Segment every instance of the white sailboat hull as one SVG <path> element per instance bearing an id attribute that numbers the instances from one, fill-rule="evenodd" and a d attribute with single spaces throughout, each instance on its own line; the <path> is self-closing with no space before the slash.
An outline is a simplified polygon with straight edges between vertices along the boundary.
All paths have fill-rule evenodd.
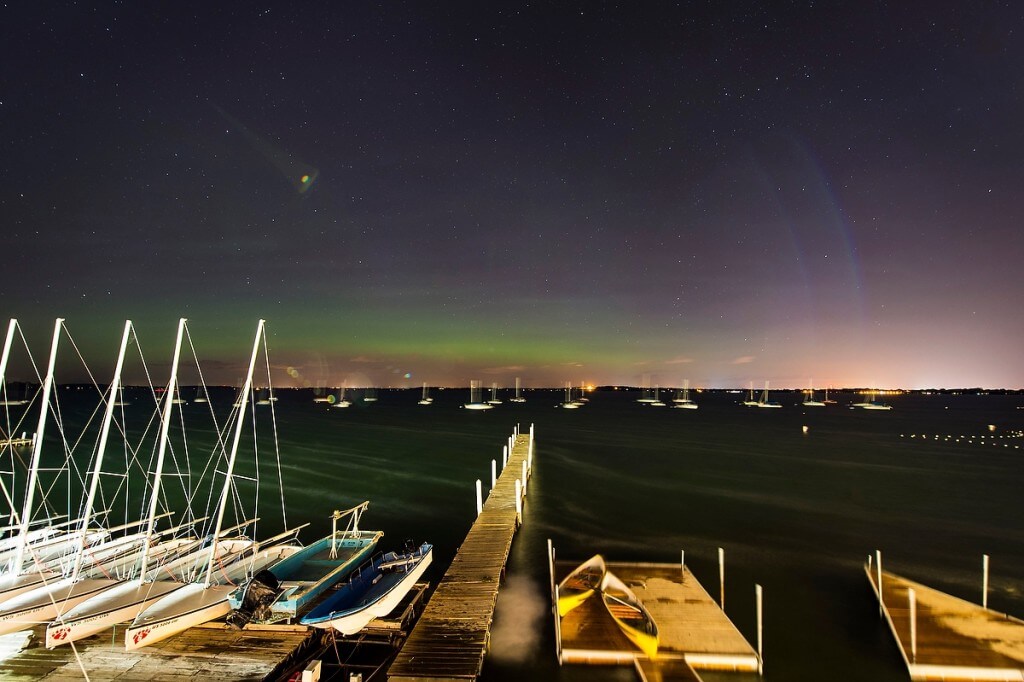
<path id="1" fill-rule="evenodd" d="M 117 584 L 119 580 L 112 578 L 86 579 L 73 581 L 69 578 L 64 578 L 55 583 L 50 583 L 5 601 L 0 610 L 0 635 L 7 634 L 30 628 L 40 623 L 47 622 L 57 617 L 64 611 Z"/>
<path id="2" fill-rule="evenodd" d="M 0 605 L 11 599 L 36 588 L 48 581 L 60 579 L 60 573 L 46 570 L 44 571 L 32 571 L 18 575 L 8 574 L 0 578 Z"/>
<path id="3" fill-rule="evenodd" d="M 187 629 L 226 615 L 231 611 L 229 596 L 243 579 L 300 550 L 297 546 L 282 545 L 261 551 L 252 559 L 240 560 L 214 574 L 214 580 L 221 580 L 226 584 L 214 584 L 206 587 L 201 583 L 189 583 L 152 604 L 138 615 L 125 632 L 126 650 L 131 651 L 163 640 Z"/>
<path id="4" fill-rule="evenodd" d="M 148 581 L 134 579 L 117 585 L 80 603 L 62 614 L 48 626 L 46 634 L 46 647 L 52 648 L 92 635 L 118 623 L 131 621 L 151 605 L 187 584 L 182 578 L 191 570 L 200 565 L 205 565 L 209 559 L 210 548 L 206 547 L 146 572 Z M 217 557 L 229 560 L 252 546 L 251 540 L 233 539 L 219 542 Z"/>
<path id="5" fill-rule="evenodd" d="M 156 602 L 139 614 L 133 623 L 125 632 L 125 649 L 130 651 L 159 642 L 192 627 L 226 615 L 231 611 L 228 595 L 236 588 L 232 585 L 212 585 L 205 588 L 202 583 L 191 583 L 180 587 Z"/>
<path id="6" fill-rule="evenodd" d="M 147 607 L 187 584 L 182 582 L 166 580 L 144 583 L 137 579 L 116 586 L 69 609 L 56 620 L 49 625 L 46 631 L 45 646 L 49 649 L 93 635 L 117 624 L 133 620 Z"/>

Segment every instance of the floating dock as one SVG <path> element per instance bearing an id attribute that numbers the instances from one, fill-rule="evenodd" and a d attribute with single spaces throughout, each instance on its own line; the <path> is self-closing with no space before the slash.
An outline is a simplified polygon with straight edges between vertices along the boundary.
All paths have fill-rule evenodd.
<path id="1" fill-rule="evenodd" d="M 557 654 L 560 663 L 634 665 L 642 680 L 684 681 L 700 679 L 695 670 L 721 670 L 759 673 L 761 669 L 760 656 L 686 567 L 679 564 L 607 563 L 607 568 L 627 584 L 645 606 L 658 626 L 660 640 L 657 659 L 652 661 L 624 635 L 606 611 L 599 595 L 595 595 L 561 618 L 553 606 Z M 577 566 L 580 562 L 554 561 L 552 556 L 552 604 L 557 604 L 556 585 Z"/>
<path id="2" fill-rule="evenodd" d="M 388 671 L 388 680 L 475 680 L 480 674 L 488 644 L 498 591 L 515 533 L 521 522 L 522 503 L 530 470 L 532 466 L 533 426 L 528 434 L 513 433 L 506 462 L 485 502 L 478 501 L 480 512 L 445 575 L 440 581 L 416 624 Z"/>
<path id="3" fill-rule="evenodd" d="M 216 680 L 256 680 L 273 679 L 287 666 L 300 657 L 316 635 L 304 626 L 276 625 L 249 627 L 241 631 L 230 629 L 222 623 L 195 627 L 154 645 L 130 652 L 124 650 L 124 624 L 74 643 L 77 653 L 69 645 L 49 650 L 44 647 L 46 624 L 0 638 L 0 680 L 122 680 L 127 681 L 142 680 L 181 681 L 201 679 Z"/>
<path id="4" fill-rule="evenodd" d="M 880 608 L 893 633 L 912 680 L 975 680 L 1024 682 L 1024 621 L 996 612 L 884 571 L 868 563 L 864 569 L 877 599 L 879 576 L 882 584 Z M 911 590 L 915 598 L 911 607 Z"/>

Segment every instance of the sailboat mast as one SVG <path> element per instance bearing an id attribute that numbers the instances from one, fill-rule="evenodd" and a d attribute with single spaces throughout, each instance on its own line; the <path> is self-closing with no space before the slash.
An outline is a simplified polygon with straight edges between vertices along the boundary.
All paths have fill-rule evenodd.
<path id="1" fill-rule="evenodd" d="M 80 572 L 87 538 L 88 525 L 91 520 L 93 506 L 99 481 L 100 474 L 118 394 L 121 384 L 121 377 L 127 345 L 132 331 L 132 324 L 130 320 L 126 320 L 121 343 L 112 381 L 109 390 L 109 394 L 96 455 L 94 468 L 81 520 L 82 533 L 79 539 L 72 576 L 72 581 L 77 580 Z"/>
<path id="2" fill-rule="evenodd" d="M 9 323 L 8 331 L 0 360 L 0 392 L 0 396 L 5 395 L 6 387 L 6 370 L 8 362 L 15 331 L 17 327 L 17 320 L 12 318 Z M 5 483 L 2 477 L 0 477 L 0 488 L 10 510 L 11 516 L 11 523 L 16 524 L 19 520 L 12 496 Z"/>
<path id="3" fill-rule="evenodd" d="M 19 535 L 14 562 L 12 570 L 21 574 L 27 540 L 28 522 L 34 500 L 34 493 L 38 478 L 38 473 L 44 429 L 47 420 L 50 396 L 52 388 L 59 337 L 64 318 L 57 318 L 55 322 L 47 373 L 44 379 L 41 401 L 40 413 L 34 441 L 23 511 L 19 525 Z"/>
<path id="4" fill-rule="evenodd" d="M 17 320 L 12 318 L 9 323 L 8 330 L 0 360 L 0 387 L 6 386 L 6 370 L 14 335 L 17 325 Z"/>
<path id="5" fill-rule="evenodd" d="M 230 490 L 234 466 L 244 423 L 244 418 L 252 383 L 255 365 L 263 332 L 265 321 L 261 319 L 259 321 L 253 345 L 251 357 L 239 404 L 239 411 L 227 469 L 225 473 L 225 480 L 220 501 L 213 539 L 218 538 L 222 527 L 226 504 Z M 211 552 L 203 587 L 210 587 L 215 561 L 215 552 Z"/>
<path id="6" fill-rule="evenodd" d="M 150 546 L 155 524 L 155 516 L 159 498 L 162 471 L 174 401 L 177 390 L 177 377 L 180 359 L 180 351 L 186 321 L 186 317 L 179 320 L 175 347 L 173 356 L 170 379 L 165 397 L 154 479 L 146 531 L 146 540 L 141 561 L 139 576 L 144 581 L 150 557 Z"/>

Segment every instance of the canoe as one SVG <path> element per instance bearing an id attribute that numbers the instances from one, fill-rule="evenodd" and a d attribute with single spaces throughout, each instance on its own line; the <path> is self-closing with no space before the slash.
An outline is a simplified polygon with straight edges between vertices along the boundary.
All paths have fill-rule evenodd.
<path id="1" fill-rule="evenodd" d="M 215 576 L 215 583 L 207 586 L 202 582 L 188 583 L 152 604 L 138 615 L 125 632 L 125 647 L 128 652 L 166 639 L 187 629 L 226 615 L 231 611 L 228 595 L 235 590 L 237 582 L 302 549 L 292 545 L 279 545 L 261 551 L 254 557 L 242 559 L 218 570 Z"/>
<path id="2" fill-rule="evenodd" d="M 421 576 L 432 561 L 432 545 L 424 542 L 417 550 L 403 553 L 390 552 L 378 555 L 362 566 L 349 581 L 300 620 L 302 624 L 322 628 L 333 628 L 345 635 L 351 635 L 360 631 L 374 618 L 383 617 L 393 611 Z"/>
<path id="3" fill-rule="evenodd" d="M 606 571 L 600 588 L 605 607 L 622 632 L 652 660 L 656 658 L 659 644 L 659 636 L 657 624 L 635 594 L 616 576 L 611 571 Z"/>
<path id="4" fill-rule="evenodd" d="M 558 616 L 563 617 L 582 603 L 600 588 L 603 579 L 606 571 L 605 563 L 601 555 L 596 555 L 583 563 L 566 576 L 558 585 Z"/>
<path id="5" fill-rule="evenodd" d="M 268 569 L 272 576 L 272 601 L 268 604 L 260 604 L 254 609 L 247 603 L 243 620 L 272 620 L 292 617 L 309 606 L 323 592 L 346 577 L 370 556 L 383 535 L 382 531 L 360 531 L 343 537 L 327 536 L 307 546 Z M 229 599 L 232 609 L 239 610 L 244 602 L 252 602 L 253 583 L 249 582 L 232 592 Z M 251 599 L 245 599 L 248 592 Z"/>

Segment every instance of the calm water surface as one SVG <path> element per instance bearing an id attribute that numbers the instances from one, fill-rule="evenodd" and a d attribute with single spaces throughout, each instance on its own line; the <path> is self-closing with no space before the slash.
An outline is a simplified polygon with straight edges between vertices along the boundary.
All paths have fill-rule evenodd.
<path id="1" fill-rule="evenodd" d="M 434 391 L 435 405 L 418 407 L 419 391 L 379 391 L 379 401 L 337 410 L 312 402 L 309 393 L 283 393 L 276 407 L 289 523 L 311 522 L 302 537 L 309 542 L 330 532 L 330 511 L 371 500 L 362 526 L 385 530 L 384 548 L 398 547 L 407 538 L 435 542 L 435 560 L 427 578 L 439 580 L 474 519 L 474 480 L 489 481 L 490 466 L 515 424 L 536 425 L 536 466 L 525 507 L 525 522 L 514 543 L 484 674 L 485 682 L 512 680 L 633 680 L 631 671 L 557 665 L 549 608 L 546 543 L 550 538 L 560 558 L 581 560 L 600 552 L 610 561 L 677 562 L 683 549 L 690 567 L 712 595 L 718 591 L 717 547 L 726 550 L 726 611 L 750 642 L 755 641 L 754 584 L 763 585 L 765 598 L 765 676 L 770 681 L 897 682 L 908 677 L 887 627 L 880 619 L 861 566 L 869 553 L 881 548 L 887 569 L 980 603 L 982 553 L 992 555 L 990 607 L 1024 616 L 1024 523 L 1018 506 L 1024 483 L 1024 441 L 1016 437 L 996 441 L 1000 446 L 935 441 L 931 436 L 1005 436 L 1024 425 L 1022 398 L 995 396 L 905 396 L 894 398 L 891 413 L 847 409 L 851 395 L 826 408 L 802 408 L 795 394 L 778 394 L 783 410 L 741 408 L 736 394 L 701 394 L 699 411 L 651 408 L 635 403 L 636 393 L 598 391 L 583 410 L 555 410 L 562 392 L 527 392 L 527 404 L 507 403 L 486 413 L 461 410 L 467 391 Z M 707 675 L 708 682 L 758 678 Z"/>

